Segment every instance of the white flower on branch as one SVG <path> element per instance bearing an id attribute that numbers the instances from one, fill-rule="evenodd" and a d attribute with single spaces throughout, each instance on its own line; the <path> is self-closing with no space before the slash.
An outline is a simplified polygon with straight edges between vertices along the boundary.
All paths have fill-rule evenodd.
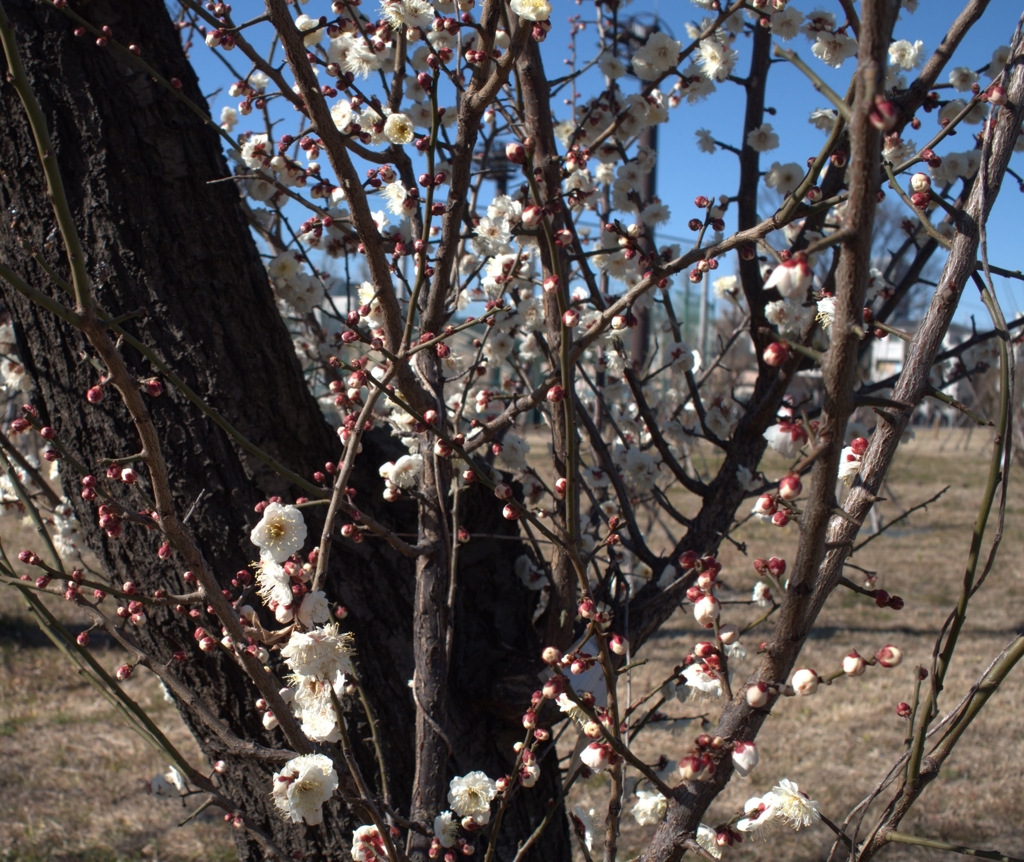
<path id="1" fill-rule="evenodd" d="M 708 667 L 702 663 L 695 662 L 683 670 L 682 675 L 686 681 L 685 685 L 689 687 L 691 696 L 702 696 L 706 698 L 721 698 L 723 691 L 721 679 Z"/>
<path id="2" fill-rule="evenodd" d="M 548 21 L 552 10 L 551 3 L 547 0 L 511 0 L 510 6 L 513 12 L 521 18 L 528 21 L 537 22 Z"/>
<path id="3" fill-rule="evenodd" d="M 991 61 L 985 73 L 989 78 L 995 78 L 1001 73 L 1009 58 L 1011 50 L 1009 46 L 1003 45 L 994 50 L 991 57 Z"/>
<path id="4" fill-rule="evenodd" d="M 635 75 L 643 80 L 654 80 L 677 65 L 682 46 L 680 42 L 663 32 L 658 31 L 651 34 L 645 45 L 636 52 L 631 59 L 631 64 Z"/>
<path id="5" fill-rule="evenodd" d="M 848 446 L 843 449 L 841 453 L 838 473 L 838 477 L 847 487 L 851 486 L 855 477 L 859 472 L 861 467 L 862 455 L 855 452 L 852 446 Z"/>
<path id="6" fill-rule="evenodd" d="M 273 797 L 275 805 L 291 822 L 317 825 L 323 821 L 322 805 L 329 800 L 338 786 L 338 776 L 329 757 L 319 754 L 309 754 L 294 758 L 286 763 L 280 772 L 275 774 L 273 785 Z"/>
<path id="7" fill-rule="evenodd" d="M 300 623 L 307 628 L 311 628 L 316 625 L 326 623 L 330 617 L 330 610 L 324 591 L 308 592 L 303 598 L 296 615 Z"/>
<path id="8" fill-rule="evenodd" d="M 699 846 L 716 859 L 722 858 L 723 847 L 717 842 L 717 832 L 713 829 L 702 823 L 698 827 L 696 834 L 696 840 Z"/>
<path id="9" fill-rule="evenodd" d="M 834 320 L 835 312 L 835 300 L 834 296 L 824 295 L 818 300 L 816 305 L 817 309 L 816 319 L 821 322 L 822 328 L 828 330 Z"/>
<path id="10" fill-rule="evenodd" d="M 391 143 L 401 145 L 407 144 L 412 142 L 414 135 L 414 126 L 412 121 L 405 113 L 392 113 L 387 118 L 384 125 L 384 134 Z"/>
<path id="11" fill-rule="evenodd" d="M 747 800 L 744 806 L 744 817 L 739 820 L 736 825 L 737 830 L 747 834 L 754 840 L 764 838 L 779 824 L 776 816 L 778 801 L 774 793 L 770 792 L 761 797 L 753 797 Z"/>
<path id="12" fill-rule="evenodd" d="M 751 130 L 746 137 L 746 144 L 757 152 L 765 152 L 779 147 L 779 135 L 773 131 L 773 126 L 769 123 L 765 123 L 760 126 Z"/>
<path id="13" fill-rule="evenodd" d="M 794 458 L 808 439 L 808 435 L 804 425 L 800 422 L 783 421 L 767 428 L 763 435 L 769 446 L 784 457 L 788 459 Z"/>
<path id="14" fill-rule="evenodd" d="M 695 134 L 697 135 L 698 149 L 702 152 L 713 154 L 716 150 L 717 146 L 711 131 L 704 129 L 698 129 Z"/>
<path id="15" fill-rule="evenodd" d="M 919 40 L 913 43 L 906 40 L 898 40 L 889 45 L 888 52 L 891 62 L 906 71 L 916 68 L 922 63 L 923 42 Z"/>
<path id="16" fill-rule="evenodd" d="M 955 68 L 950 71 L 948 79 L 950 84 L 959 92 L 965 92 L 970 91 L 972 87 L 978 80 L 978 74 L 968 67 L 961 66 Z"/>
<path id="17" fill-rule="evenodd" d="M 281 650 L 281 654 L 292 672 L 303 677 L 314 677 L 324 680 L 334 680 L 339 673 L 350 675 L 354 672 L 351 661 L 353 637 L 346 633 L 339 634 L 337 623 L 331 623 L 306 633 L 296 631 L 291 634 L 288 642 Z"/>
<path id="18" fill-rule="evenodd" d="M 803 23 L 804 17 L 800 11 L 791 6 L 787 7 L 772 14 L 770 20 L 770 30 L 773 35 L 785 41 L 789 41 L 798 34 Z"/>
<path id="19" fill-rule="evenodd" d="M 262 519 L 252 530 L 250 536 L 251 541 L 260 548 L 262 553 L 270 557 L 274 562 L 281 563 L 293 554 L 300 550 L 306 539 L 307 531 L 302 514 L 295 506 L 271 502 L 264 511 Z"/>
<path id="20" fill-rule="evenodd" d="M 450 811 L 445 811 L 434 818 L 433 827 L 435 835 L 442 847 L 449 848 L 454 847 L 459 836 L 459 822 L 454 819 L 454 814 Z"/>
<path id="21" fill-rule="evenodd" d="M 812 53 L 826 64 L 838 69 L 847 59 L 856 55 L 858 48 L 856 40 L 851 37 L 841 33 L 822 32 L 817 35 L 817 39 L 812 47 Z"/>
<path id="22" fill-rule="evenodd" d="M 408 489 L 414 487 L 423 467 L 423 458 L 420 454 L 403 455 L 395 462 L 388 462 L 380 467 L 379 473 L 386 481 L 399 488 Z"/>
<path id="23" fill-rule="evenodd" d="M 637 793 L 637 802 L 631 811 L 639 826 L 655 825 L 663 821 L 667 812 L 667 800 L 658 790 L 639 789 Z"/>
<path id="24" fill-rule="evenodd" d="M 292 617 L 291 608 L 294 602 L 294 595 L 292 591 L 293 582 L 291 578 L 280 564 L 268 558 L 263 558 L 256 579 L 259 594 L 264 604 L 273 612 L 280 622 L 289 622 Z"/>
<path id="25" fill-rule="evenodd" d="M 837 118 L 837 111 L 830 109 L 820 108 L 811 112 L 809 118 L 809 122 L 817 129 L 827 132 L 831 132 Z"/>
<path id="26" fill-rule="evenodd" d="M 304 33 L 303 42 L 306 48 L 311 48 L 319 44 L 323 36 L 325 28 L 321 27 L 319 20 L 304 14 L 300 14 L 295 22 L 296 28 Z"/>
<path id="27" fill-rule="evenodd" d="M 425 30 L 431 26 L 435 16 L 435 12 L 429 0 L 381 0 L 381 15 L 390 24 L 393 29 L 398 29 L 403 26 L 411 28 L 419 28 Z"/>
<path id="28" fill-rule="evenodd" d="M 772 793 L 775 799 L 775 804 L 778 817 L 786 822 L 797 831 L 811 825 L 820 819 L 817 802 L 812 800 L 800 790 L 797 784 L 787 779 L 781 779 L 779 785 L 774 787 Z"/>
<path id="29" fill-rule="evenodd" d="M 804 176 L 804 168 L 797 163 L 785 163 L 773 162 L 765 177 L 765 186 L 776 189 L 780 194 L 787 195 L 793 192 L 798 187 Z"/>
<path id="30" fill-rule="evenodd" d="M 490 819 L 490 806 L 497 794 L 497 784 L 481 771 L 473 771 L 464 776 L 453 778 L 449 786 L 448 801 L 455 813 L 460 817 L 470 817 L 479 826 L 486 825 Z"/>
<path id="31" fill-rule="evenodd" d="M 702 40 L 699 44 L 698 62 L 700 63 L 702 74 L 710 80 L 721 82 L 726 80 L 732 72 L 739 56 L 737 51 L 713 38 Z"/>
<path id="32" fill-rule="evenodd" d="M 332 694 L 340 697 L 344 690 L 344 675 L 336 674 L 334 680 L 329 680 L 312 677 L 294 677 L 298 681 L 295 685 L 293 699 L 295 713 L 301 720 L 302 731 L 312 740 L 324 742 L 337 742 L 340 738 L 337 712 L 334 705 Z"/>

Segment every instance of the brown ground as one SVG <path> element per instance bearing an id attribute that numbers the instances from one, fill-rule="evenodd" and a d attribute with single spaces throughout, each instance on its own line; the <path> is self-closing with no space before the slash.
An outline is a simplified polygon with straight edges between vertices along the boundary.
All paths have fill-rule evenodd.
<path id="1" fill-rule="evenodd" d="M 909 699 L 914 664 L 928 662 L 937 629 L 957 595 L 989 453 L 990 436 L 976 431 L 964 449 L 965 432 L 923 432 L 900 453 L 885 496 L 908 508 L 949 484 L 947 495 L 856 554 L 856 564 L 879 572 L 879 586 L 907 599 L 904 611 L 879 610 L 868 600 L 841 589 L 825 610 L 804 662 L 823 673 L 834 668 L 852 647 L 867 655 L 888 642 L 905 650 L 905 663 L 890 671 L 872 668 L 860 679 L 842 679 L 810 698 L 784 699 L 758 739 L 762 762 L 749 778 L 734 780 L 705 820 L 713 823 L 728 819 L 747 797 L 765 792 L 783 776 L 799 783 L 831 819 L 841 821 L 896 758 L 906 726 L 894 713 L 896 702 Z M 3 768 L 0 801 L 0 861 L 226 860 L 234 856 L 228 827 L 213 817 L 176 828 L 188 813 L 179 802 L 146 795 L 144 781 L 167 768 L 35 632 L 13 590 L 0 587 L 0 757 Z M 1024 706 L 1024 669 L 1017 667 L 966 736 L 903 830 L 928 837 L 1024 856 L 1024 727 L 1017 711 Z M 1011 484 L 1003 546 L 986 588 L 975 598 L 958 654 L 948 675 L 944 705 L 951 705 L 1024 622 L 1024 487 Z M 722 551 L 724 581 L 745 599 L 755 581 L 751 557 L 777 555 L 792 559 L 798 532 L 748 525 L 734 536 L 749 546 L 748 558 L 728 545 Z M 665 676 L 699 638 L 691 615 L 679 612 L 644 652 L 651 662 L 633 673 L 634 696 Z M 726 850 L 726 860 L 823 860 L 831 838 L 820 824 L 804 833 L 778 832 L 770 841 Z M 153 678 L 140 673 L 126 685 L 148 707 L 166 733 L 198 762 L 196 749 Z M 635 746 L 644 759 L 681 756 L 699 726 L 651 730 Z M 641 849 L 653 827 L 639 828 L 628 814 L 623 820 L 621 860 Z M 954 859 L 941 851 L 891 846 L 880 858 Z M 601 809 L 607 798 L 599 777 L 570 799 Z M 8 550 L 31 546 L 30 534 L 8 520 L 0 523 Z M 715 706 L 673 702 L 664 708 L 674 716 L 695 715 Z M 750 620 L 756 614 L 746 606 L 730 606 L 727 619 Z M 880 505 L 884 521 L 902 511 L 891 501 Z M 99 650 L 100 659 L 111 669 L 118 663 L 116 652 Z M 753 666 L 753 657 L 735 665 L 741 680 Z M 70 608 L 53 602 L 66 621 L 75 621 Z M 752 653 L 759 639 L 752 634 L 744 640 Z"/>

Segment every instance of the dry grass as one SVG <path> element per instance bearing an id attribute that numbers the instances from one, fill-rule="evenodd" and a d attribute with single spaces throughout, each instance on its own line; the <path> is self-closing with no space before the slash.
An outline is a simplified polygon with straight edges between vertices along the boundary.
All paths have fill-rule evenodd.
<path id="1" fill-rule="evenodd" d="M 903 647 L 907 659 L 895 670 L 871 669 L 857 680 L 842 679 L 813 698 L 785 699 L 776 709 L 760 737 L 761 764 L 748 779 L 735 779 L 705 819 L 712 823 L 728 819 L 748 796 L 762 793 L 784 776 L 801 784 L 832 820 L 842 820 L 898 755 L 906 726 L 893 712 L 896 702 L 909 699 L 914 664 L 928 662 L 938 626 L 957 596 L 989 450 L 989 437 L 975 431 L 968 450 L 956 447 L 964 432 L 927 433 L 905 446 L 896 463 L 886 495 L 906 508 L 951 485 L 945 497 L 855 555 L 856 564 L 879 571 L 879 586 L 907 599 L 904 611 L 880 610 L 864 598 L 842 590 L 829 603 L 805 652 L 806 663 L 825 673 L 852 647 L 867 655 L 888 641 Z M 5 769 L 0 802 L 0 860 L 159 860 L 228 859 L 234 855 L 228 828 L 216 819 L 175 826 L 187 813 L 178 802 L 147 796 L 144 781 L 167 767 L 65 663 L 61 656 L 35 638 L 14 591 L 0 589 L 0 755 Z M 1024 729 L 1018 717 L 1024 705 L 1024 674 L 1017 668 L 960 744 L 959 749 L 905 826 L 907 832 L 1024 855 Z M 1011 485 L 1003 547 L 987 586 L 974 601 L 960 649 L 948 677 L 945 705 L 952 704 L 1024 622 L 1021 599 L 1024 594 L 1024 488 Z M 792 560 L 797 537 L 796 527 L 781 531 L 750 523 L 735 536 L 749 545 L 749 558 L 727 545 L 722 552 L 724 582 L 744 599 L 755 581 L 751 557 L 775 554 Z M 651 662 L 633 673 L 634 696 L 665 676 L 691 648 L 699 633 L 690 614 L 678 613 L 644 651 Z M 823 860 L 831 833 L 821 825 L 803 834 L 779 833 L 769 844 L 746 844 L 726 853 L 737 860 Z M 140 674 L 127 684 L 133 695 L 150 707 L 162 729 L 198 762 L 199 755 L 173 708 L 165 703 L 152 676 Z M 651 762 L 661 754 L 678 759 L 698 730 L 697 723 L 673 730 L 654 728 L 637 740 L 636 750 Z M 624 817 L 620 859 L 641 850 L 653 827 L 641 828 L 628 816 Z M 601 809 L 607 800 L 599 777 L 571 798 Z M 894 859 L 951 858 L 940 852 L 892 846 L 882 857 Z M 675 716 L 695 715 L 714 706 L 672 702 L 664 710 Z M 30 544 L 27 534 L 12 534 L 10 522 L 3 524 L 6 544 L 14 549 Z M 901 512 L 893 501 L 880 505 L 884 521 Z M 736 666 L 741 679 L 755 666 L 753 655 Z M 745 606 L 732 606 L 728 612 L 746 620 L 755 614 Z M 117 665 L 116 652 L 99 653 L 108 668 Z M 75 623 L 73 608 L 58 607 L 65 620 Z M 758 639 L 750 636 L 747 645 L 752 654 Z"/>
<path id="2" fill-rule="evenodd" d="M 164 862 L 234 859 L 231 829 L 214 815 L 203 815 L 180 830 L 176 825 L 191 812 L 180 801 L 154 797 L 147 792 L 146 780 L 169 769 L 166 762 L 129 729 L 106 702 L 38 632 L 14 589 L 0 586 L 0 762 L 3 766 L 0 800 L 0 860 L 7 862 L 115 862 L 142 859 Z M 176 746 L 194 763 L 203 763 L 197 747 L 173 707 L 164 700 L 157 678 L 140 668 L 124 687 L 144 707 Z M 7 518 L 2 526 L 6 548 L 34 547 L 30 532 Z M 68 626 L 82 625 L 83 620 L 68 603 L 50 602 L 51 607 Z M 95 651 L 99 661 L 112 671 L 124 655 L 112 648 Z"/>

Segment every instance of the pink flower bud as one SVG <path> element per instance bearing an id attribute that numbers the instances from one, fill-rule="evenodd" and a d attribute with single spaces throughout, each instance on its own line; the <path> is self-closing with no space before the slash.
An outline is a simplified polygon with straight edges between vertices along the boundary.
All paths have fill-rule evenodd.
<path id="1" fill-rule="evenodd" d="M 770 516 L 776 513 L 778 507 L 774 496 L 766 492 L 759 497 L 755 504 L 754 510 L 757 515 Z"/>
<path id="2" fill-rule="evenodd" d="M 123 483 L 128 484 L 134 484 L 138 478 L 137 472 L 132 467 L 126 467 L 121 471 L 120 478 Z"/>
<path id="3" fill-rule="evenodd" d="M 103 398 L 103 390 L 101 386 L 93 386 L 88 389 L 86 393 L 86 398 L 89 403 L 94 404 L 98 404 Z"/>
<path id="4" fill-rule="evenodd" d="M 883 647 L 875 653 L 875 658 L 882 667 L 887 668 L 897 667 L 902 661 L 903 656 L 901 650 L 893 645 L 890 644 Z"/>
<path id="5" fill-rule="evenodd" d="M 997 106 L 1001 106 L 1007 103 L 1007 96 L 1006 91 L 1001 85 L 993 84 L 988 89 L 986 93 L 989 102 Z"/>
<path id="6" fill-rule="evenodd" d="M 613 316 L 611 323 L 611 327 L 613 330 L 620 331 L 628 327 L 626 315 L 620 315 Z"/>
<path id="7" fill-rule="evenodd" d="M 713 596 L 703 596 L 694 606 L 694 616 L 698 624 L 706 628 L 713 628 L 715 621 L 719 618 L 720 610 L 720 602 Z"/>
<path id="8" fill-rule="evenodd" d="M 866 661 L 855 650 L 843 658 L 842 666 L 843 672 L 850 676 L 858 676 L 864 673 L 866 669 Z"/>
<path id="9" fill-rule="evenodd" d="M 931 177 L 927 174 L 922 172 L 918 172 L 913 174 L 910 180 L 910 186 L 914 192 L 926 192 L 930 190 L 931 186 Z"/>
<path id="10" fill-rule="evenodd" d="M 561 385 L 555 384 L 549 388 L 546 394 L 546 401 L 553 403 L 559 403 L 564 399 L 565 391 Z"/>
<path id="11" fill-rule="evenodd" d="M 89 643 L 90 639 L 89 631 L 83 631 L 77 636 L 76 641 L 77 644 L 82 647 L 86 647 Z"/>
<path id="12" fill-rule="evenodd" d="M 137 594 L 137 586 L 134 582 L 128 581 L 123 583 L 122 587 L 122 591 L 127 595 L 131 596 Z"/>
<path id="13" fill-rule="evenodd" d="M 554 488 L 556 496 L 560 499 L 564 498 L 567 488 L 567 481 L 564 477 L 560 477 L 555 481 Z"/>
<path id="14" fill-rule="evenodd" d="M 757 748 L 754 742 L 737 742 L 733 748 L 732 759 L 736 771 L 743 777 L 747 776 L 757 765 L 759 761 L 759 756 Z"/>
<path id="15" fill-rule="evenodd" d="M 628 642 L 625 638 L 618 634 L 613 634 L 608 641 L 608 646 L 612 653 L 622 656 L 627 654 L 628 648 Z"/>
<path id="16" fill-rule="evenodd" d="M 900 702 L 896 708 L 897 715 L 903 718 L 907 718 L 911 716 L 912 710 L 911 706 L 905 702 Z"/>
<path id="17" fill-rule="evenodd" d="M 584 748 L 579 757 L 583 763 L 595 772 L 602 772 L 608 768 L 610 764 L 612 751 L 610 745 L 606 743 L 594 742 Z"/>
<path id="18" fill-rule="evenodd" d="M 556 291 L 560 284 L 560 280 L 558 276 L 554 275 L 549 275 L 543 281 L 542 286 L 544 291 L 550 293 Z"/>
<path id="19" fill-rule="evenodd" d="M 214 638 L 207 635 L 199 640 L 199 646 L 201 650 L 208 653 L 216 650 L 218 643 Z"/>
<path id="20" fill-rule="evenodd" d="M 785 527 L 789 522 L 791 517 L 788 510 L 781 510 L 774 513 L 771 520 L 773 525 L 779 527 Z"/>
<path id="21" fill-rule="evenodd" d="M 562 660 L 562 654 L 555 646 L 547 646 L 542 653 L 542 660 L 549 665 L 556 665 Z"/>
<path id="22" fill-rule="evenodd" d="M 556 699 L 565 691 L 565 678 L 557 674 L 546 680 L 542 687 L 542 694 L 544 698 L 552 700 Z"/>
<path id="23" fill-rule="evenodd" d="M 516 507 L 511 504 L 506 504 L 503 508 L 502 512 L 503 516 L 506 520 L 514 521 L 520 518 L 520 512 Z"/>
<path id="24" fill-rule="evenodd" d="M 535 205 L 530 205 L 523 209 L 522 220 L 523 225 L 530 228 L 535 227 L 542 221 L 544 214 L 543 208 Z"/>
<path id="25" fill-rule="evenodd" d="M 781 577 L 786 572 L 786 561 L 776 557 L 771 557 L 767 563 L 768 572 L 775 577 Z"/>
<path id="26" fill-rule="evenodd" d="M 927 190 L 922 192 L 915 192 L 910 197 L 912 205 L 918 209 L 923 209 L 927 208 L 931 201 L 931 194 Z"/>
<path id="27" fill-rule="evenodd" d="M 812 695 L 817 691 L 819 683 L 819 678 L 815 670 L 806 668 L 801 668 L 796 671 L 792 677 L 791 684 L 797 695 L 804 696 Z"/>
<path id="28" fill-rule="evenodd" d="M 500 500 L 506 500 L 511 498 L 513 494 L 513 489 L 506 483 L 502 482 L 497 484 L 494 489 L 494 495 Z"/>
<path id="29" fill-rule="evenodd" d="M 765 348 L 763 355 L 763 359 L 766 364 L 771 367 L 778 367 L 784 364 L 790 358 L 790 348 L 785 344 L 778 342 L 773 342 Z"/>
<path id="30" fill-rule="evenodd" d="M 769 702 L 769 695 L 767 686 L 763 682 L 759 682 L 747 688 L 745 696 L 748 704 L 753 708 L 762 708 Z"/>
<path id="31" fill-rule="evenodd" d="M 678 558 L 678 564 L 683 571 L 687 571 L 694 568 L 700 556 L 695 551 L 689 550 L 682 553 Z"/>
<path id="32" fill-rule="evenodd" d="M 574 309 L 569 309 L 564 312 L 562 319 L 563 325 L 569 328 L 574 328 L 580 323 L 580 314 Z"/>
<path id="33" fill-rule="evenodd" d="M 719 627 L 719 638 L 723 644 L 730 645 L 737 642 L 740 636 L 740 630 L 735 624 L 724 624 Z"/>
<path id="34" fill-rule="evenodd" d="M 799 476 L 795 474 L 789 474 L 780 480 L 779 487 L 779 495 L 783 500 L 792 501 L 798 498 L 802 492 L 803 488 L 801 480 Z"/>
<path id="35" fill-rule="evenodd" d="M 514 164 L 524 164 L 526 160 L 526 150 L 522 143 L 518 142 L 511 142 L 506 145 L 506 158 Z"/>
<path id="36" fill-rule="evenodd" d="M 868 441 L 863 437 L 857 437 L 852 440 L 850 446 L 853 453 L 858 456 L 863 456 L 868 446 Z"/>
<path id="37" fill-rule="evenodd" d="M 127 664 L 117 667 L 115 674 L 116 678 L 120 681 L 125 681 L 131 676 L 133 668 L 130 665 Z"/>

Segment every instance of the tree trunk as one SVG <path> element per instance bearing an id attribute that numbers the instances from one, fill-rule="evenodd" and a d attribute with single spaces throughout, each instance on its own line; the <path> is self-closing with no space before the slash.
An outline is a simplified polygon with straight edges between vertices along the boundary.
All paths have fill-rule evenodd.
<path id="1" fill-rule="evenodd" d="M 89 37 L 74 38 L 70 21 L 50 6 L 24 0 L 5 0 L 28 72 L 46 117 L 100 304 L 110 314 L 143 313 L 125 324 L 248 439 L 304 477 L 340 458 L 341 445 L 307 387 L 232 182 L 210 182 L 230 176 L 217 135 L 178 99 Z M 511 768 L 513 742 L 523 734 L 519 719 L 537 682 L 540 645 L 530 620 L 531 598 L 514 575 L 515 541 L 476 540 L 461 548 L 450 667 L 449 776 L 481 768 L 496 777 Z M 382 541 L 372 537 L 358 545 L 338 537 L 326 586 L 329 598 L 350 610 L 346 623 L 356 636 L 358 670 L 380 726 L 393 808 L 407 813 L 415 768 L 412 634 L 415 566 Z M 166 451 L 180 515 L 196 504 L 188 523 L 224 587 L 257 556 L 248 536 L 257 518 L 253 505 L 273 494 L 294 498 L 288 482 L 249 454 L 169 385 L 149 406 Z M 37 385 L 31 400 L 68 449 L 87 465 L 133 454 L 140 448 L 126 410 L 111 390 L 97 407 L 86 404 L 83 393 L 99 381 L 82 336 L 2 284 L 27 369 Z M 25 246 L 38 251 L 63 276 L 68 272 L 32 139 L 14 88 L 0 80 L 0 104 L 6 131 L 0 138 L 0 257 L 40 291 L 59 294 Z M 211 626 L 212 617 L 194 621 L 163 608 L 140 630 L 146 650 L 163 663 L 179 648 L 189 655 L 177 672 L 240 737 L 280 747 L 280 733 L 264 731 L 253 685 L 226 657 L 200 653 L 191 634 L 196 625 Z M 243 804 L 284 850 L 311 859 L 346 859 L 349 834 L 359 822 L 336 800 L 320 828 L 288 825 L 270 804 L 270 768 L 234 760 L 223 780 L 227 795 Z M 75 7 L 96 26 L 110 25 L 121 44 L 139 44 L 147 61 L 200 106 L 203 98 L 162 0 L 138 0 L 127 4 L 96 0 Z M 88 540 L 114 582 L 134 580 L 144 588 L 182 591 L 180 563 L 158 559 L 159 536 L 127 522 L 121 538 L 109 539 L 97 525 L 94 507 L 80 498 L 79 477 L 65 465 L 60 476 Z M 383 505 L 377 465 L 394 457 L 396 445 L 385 432 L 368 433 L 351 482 L 363 510 L 396 531 L 416 533 L 416 511 L 409 504 Z M 505 820 L 508 843 L 527 837 L 558 792 L 558 772 L 549 761 L 536 788 L 519 792 Z M 472 533 L 514 535 L 516 531 L 478 487 L 463 493 L 464 522 Z M 564 818 L 556 819 L 535 859 L 569 858 Z M 365 721 L 352 734 L 365 775 L 381 787 Z M 184 709 L 184 717 L 210 759 L 225 756 L 218 739 Z M 125 360 L 139 379 L 156 374 L 143 357 L 125 347 Z M 263 859 L 263 850 L 239 831 L 237 839 L 240 859 Z M 306 511 L 311 549 L 321 529 L 315 509 Z M 113 491 L 133 511 L 140 499 L 125 486 Z M 499 858 L 512 858 L 512 845 L 500 849 Z"/>

